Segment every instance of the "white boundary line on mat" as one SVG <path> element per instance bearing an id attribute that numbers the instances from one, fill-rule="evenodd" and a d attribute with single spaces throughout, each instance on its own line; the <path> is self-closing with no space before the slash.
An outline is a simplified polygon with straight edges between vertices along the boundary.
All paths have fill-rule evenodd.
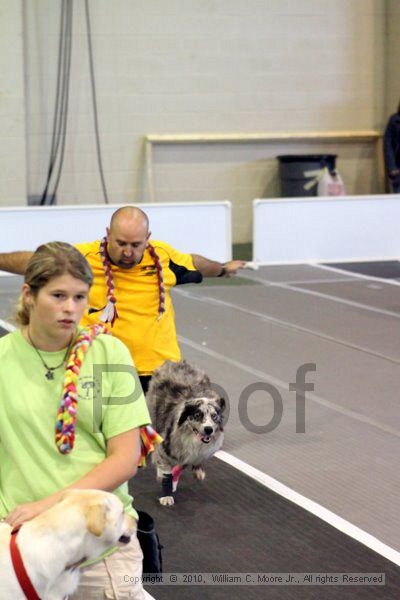
<path id="1" fill-rule="evenodd" d="M 335 528 L 361 543 L 392 562 L 400 566 L 400 553 L 363 530 L 312 500 L 304 496 L 259 470 L 239 459 L 224 451 L 220 450 L 215 455 L 216 457 L 237 469 L 263 485 L 274 492 L 321 519 Z"/>
<path id="2" fill-rule="evenodd" d="M 324 270 L 329 271 L 334 273 L 343 274 L 349 273 L 351 277 L 358 279 L 377 281 L 383 285 L 385 284 L 389 285 L 400 286 L 400 282 L 395 279 L 389 278 L 380 278 L 376 276 L 373 276 L 346 270 L 336 267 L 332 267 L 327 264 L 322 264 L 314 262 L 308 262 L 309 265 L 315 268 Z"/>
<path id="3" fill-rule="evenodd" d="M 14 326 L 10 323 L 1 319 L 0 320 L 0 327 L 1 327 L 10 332 L 14 331 L 17 328 Z"/>

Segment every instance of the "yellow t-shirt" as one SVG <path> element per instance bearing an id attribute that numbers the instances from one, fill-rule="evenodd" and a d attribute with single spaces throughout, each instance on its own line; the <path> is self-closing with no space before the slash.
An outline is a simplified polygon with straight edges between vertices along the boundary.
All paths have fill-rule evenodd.
<path id="1" fill-rule="evenodd" d="M 157 274 L 153 259 L 146 248 L 141 263 L 130 269 L 123 269 L 111 264 L 118 316 L 111 330 L 112 335 L 123 341 L 130 351 L 139 375 L 149 375 L 166 360 L 178 361 L 181 357 L 176 334 L 174 310 L 169 291 L 173 286 L 183 283 L 196 283 L 202 280 L 201 274 L 195 270 L 191 255 L 179 252 L 165 242 L 151 240 L 151 242 L 161 262 L 165 288 L 165 314 L 158 320 L 159 295 Z M 76 244 L 76 248 L 86 257 L 93 271 L 94 281 L 89 297 L 89 306 L 93 309 L 101 309 L 107 304 L 107 290 L 105 273 L 100 253 L 100 240 L 91 243 Z M 81 325 L 98 323 L 101 311 L 90 314 L 85 313 Z"/>

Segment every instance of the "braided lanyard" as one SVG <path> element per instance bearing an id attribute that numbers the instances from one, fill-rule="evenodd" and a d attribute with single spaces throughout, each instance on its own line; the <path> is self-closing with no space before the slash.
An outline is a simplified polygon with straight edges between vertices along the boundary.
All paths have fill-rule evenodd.
<path id="1" fill-rule="evenodd" d="M 156 269 L 158 285 L 159 296 L 158 315 L 158 321 L 165 312 L 165 287 L 162 267 L 160 259 L 153 246 L 149 243 L 147 247 L 150 255 L 152 258 Z"/>
<path id="2" fill-rule="evenodd" d="M 55 439 L 59 452 L 63 454 L 68 454 L 72 451 L 74 444 L 78 397 L 77 386 L 81 368 L 84 357 L 96 336 L 103 333 L 105 334 L 109 333 L 105 325 L 96 324 L 84 329 L 80 331 L 76 339 L 69 355 L 64 378 L 62 399 L 57 414 L 56 434 Z"/>
<path id="3" fill-rule="evenodd" d="M 107 302 L 100 315 L 99 320 L 106 323 L 110 322 L 112 327 L 118 315 L 116 307 L 116 301 L 114 283 L 111 265 L 107 251 L 107 237 L 104 237 L 101 242 L 100 247 L 100 253 L 105 273 L 107 289 Z"/>
<path id="4" fill-rule="evenodd" d="M 64 379 L 63 392 L 61 402 L 57 415 L 56 434 L 55 438 L 57 447 L 61 454 L 69 454 L 74 447 L 78 397 L 77 386 L 83 360 L 94 339 L 100 334 L 106 334 L 110 333 L 105 325 L 96 324 L 81 330 L 72 347 L 68 360 Z M 140 428 L 141 448 L 141 452 L 139 460 L 139 466 L 145 466 L 146 462 L 146 456 L 156 448 L 163 440 L 150 424 Z"/>
<path id="5" fill-rule="evenodd" d="M 111 264 L 107 251 L 107 236 L 101 240 L 100 247 L 100 254 L 105 273 L 107 292 L 107 303 L 102 309 L 89 309 L 89 315 L 102 310 L 99 321 L 113 325 L 118 315 L 116 304 L 117 300 L 115 296 L 115 291 L 113 275 Z M 158 255 L 153 246 L 149 243 L 147 248 L 156 268 L 159 303 L 158 301 L 158 315 L 157 320 L 159 320 L 165 312 L 165 288 L 162 265 Z"/>

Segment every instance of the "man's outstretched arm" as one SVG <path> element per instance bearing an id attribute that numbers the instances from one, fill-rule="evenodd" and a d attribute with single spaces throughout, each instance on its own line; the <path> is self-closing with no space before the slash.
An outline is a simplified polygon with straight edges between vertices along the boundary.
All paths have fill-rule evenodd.
<path id="1" fill-rule="evenodd" d="M 236 274 L 238 270 L 244 268 L 247 262 L 240 260 L 235 260 L 229 261 L 223 264 L 217 261 L 213 261 L 199 255 L 192 254 L 193 263 L 196 269 L 205 277 L 229 277 Z"/>
<path id="2" fill-rule="evenodd" d="M 17 252 L 5 253 L 0 253 L 0 271 L 4 271 L 16 274 L 24 275 L 26 267 L 30 259 L 34 252 L 28 251 L 15 251 Z"/>

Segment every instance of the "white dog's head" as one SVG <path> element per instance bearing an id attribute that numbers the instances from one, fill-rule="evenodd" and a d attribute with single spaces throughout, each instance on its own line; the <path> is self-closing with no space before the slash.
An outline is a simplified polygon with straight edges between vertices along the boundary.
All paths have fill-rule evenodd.
<path id="1" fill-rule="evenodd" d="M 131 537 L 135 532 L 135 520 L 124 512 L 124 507 L 118 497 L 111 493 L 99 490 L 69 490 L 62 496 L 60 501 L 50 509 L 40 515 L 27 524 L 29 529 L 40 538 L 54 537 L 54 544 L 61 543 L 67 551 L 69 547 L 72 555 L 67 560 L 74 563 L 96 558 L 109 548 L 116 545 L 129 543 Z"/>
<path id="2" fill-rule="evenodd" d="M 64 494 L 59 503 L 53 508 L 54 512 L 61 511 L 73 518 L 84 521 L 84 526 L 89 536 L 94 538 L 103 545 L 112 546 L 119 543 L 124 544 L 129 543 L 132 535 L 135 531 L 135 523 L 134 519 L 125 513 L 123 505 L 119 498 L 115 495 L 111 493 L 98 490 L 70 490 Z"/>

